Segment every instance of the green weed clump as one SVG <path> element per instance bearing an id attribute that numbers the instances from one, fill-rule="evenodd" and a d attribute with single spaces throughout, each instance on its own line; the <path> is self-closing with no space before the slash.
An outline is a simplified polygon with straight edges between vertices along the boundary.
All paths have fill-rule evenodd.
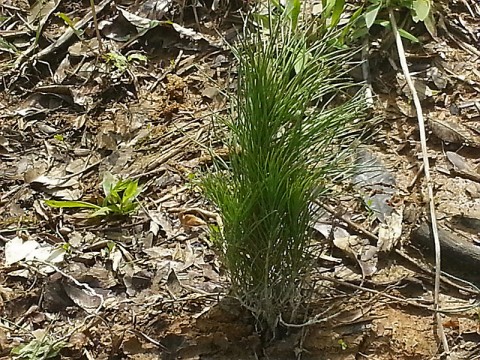
<path id="1" fill-rule="evenodd" d="M 218 162 L 216 170 L 205 177 L 202 184 L 206 195 L 219 208 L 224 226 L 216 235 L 231 282 L 232 292 L 258 319 L 264 330 L 275 330 L 281 313 L 286 320 L 302 298 L 303 285 L 313 262 L 308 253 L 311 237 L 311 225 L 316 216 L 311 204 L 323 194 L 332 175 L 341 172 L 341 165 L 345 148 L 339 145 L 339 139 L 348 133 L 346 125 L 351 123 L 362 113 L 364 106 L 360 96 L 348 96 L 346 89 L 352 87 L 344 75 L 348 53 L 331 48 L 333 33 L 329 33 L 315 41 L 298 27 L 294 30 L 288 20 L 270 25 L 268 37 L 258 29 L 245 35 L 234 50 L 238 63 L 238 85 L 236 94 L 232 97 L 233 111 L 227 122 L 230 155 L 227 163 Z M 339 97 L 344 99 L 339 103 L 335 102 Z"/>

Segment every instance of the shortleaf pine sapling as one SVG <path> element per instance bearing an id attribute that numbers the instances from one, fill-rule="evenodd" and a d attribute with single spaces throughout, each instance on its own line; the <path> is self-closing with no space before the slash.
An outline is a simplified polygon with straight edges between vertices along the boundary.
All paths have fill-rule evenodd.
<path id="1" fill-rule="evenodd" d="M 205 195 L 218 207 L 224 226 L 212 236 L 218 245 L 231 282 L 231 293 L 254 314 L 265 332 L 272 334 L 277 327 L 280 317 L 289 320 L 298 303 L 302 301 L 304 283 L 313 263 L 309 251 L 312 224 L 316 215 L 311 204 L 323 194 L 332 176 L 340 172 L 349 146 L 341 146 L 341 140 L 349 136 L 348 127 L 363 113 L 366 106 L 361 96 L 348 95 L 354 88 L 345 76 L 345 64 L 351 54 L 333 47 L 335 33 L 328 32 L 316 40 L 304 34 L 313 33 L 299 25 L 294 29 L 289 21 L 271 21 L 267 37 L 259 27 L 246 33 L 233 49 L 238 63 L 238 79 L 237 92 L 231 97 L 232 109 L 231 115 L 227 120 L 229 161 L 218 160 L 213 171 L 204 177 L 202 184 Z"/>

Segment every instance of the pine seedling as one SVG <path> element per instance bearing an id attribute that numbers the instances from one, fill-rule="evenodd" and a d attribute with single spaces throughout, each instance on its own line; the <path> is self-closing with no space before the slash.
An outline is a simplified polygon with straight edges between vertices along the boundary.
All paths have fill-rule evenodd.
<path id="1" fill-rule="evenodd" d="M 257 318 L 263 330 L 275 331 L 280 315 L 288 316 L 302 298 L 302 287 L 312 265 L 312 259 L 308 253 L 311 237 L 311 226 L 316 214 L 310 205 L 322 195 L 331 176 L 339 172 L 345 148 L 338 145 L 337 139 L 345 136 L 347 127 L 365 108 L 360 96 L 347 96 L 345 90 L 351 86 L 345 78 L 345 64 L 349 54 L 332 48 L 334 33 L 328 33 L 318 40 L 313 40 L 306 29 L 292 28 L 291 22 L 281 20 L 270 24 L 268 37 L 258 28 L 245 34 L 233 50 L 238 63 L 238 89 L 231 99 L 233 110 L 227 122 L 230 156 L 227 163 L 217 163 L 215 171 L 205 177 L 202 183 L 206 195 L 219 209 L 223 222 L 223 228 L 216 236 L 231 283 L 231 291 Z M 345 99 L 339 104 L 333 105 L 340 94 Z"/>

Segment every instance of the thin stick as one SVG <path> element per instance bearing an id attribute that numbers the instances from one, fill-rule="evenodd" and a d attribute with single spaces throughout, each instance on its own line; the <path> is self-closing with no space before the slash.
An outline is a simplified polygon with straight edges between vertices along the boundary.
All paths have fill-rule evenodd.
<path id="1" fill-rule="evenodd" d="M 462 306 L 451 308 L 438 308 L 432 307 L 428 305 L 417 302 L 415 300 L 403 298 L 388 294 L 384 291 L 381 291 L 364 287 L 364 286 L 357 285 L 341 280 L 335 278 L 322 275 L 318 275 L 317 278 L 321 280 L 329 281 L 339 285 L 349 287 L 353 289 L 367 292 L 375 294 L 398 302 L 403 303 L 420 308 L 440 314 L 441 313 L 450 314 L 459 313 L 471 310 L 475 308 L 478 308 L 478 304 L 470 304 Z"/>
<path id="2" fill-rule="evenodd" d="M 420 100 L 417 93 L 410 75 L 403 45 L 392 8 L 390 6 L 389 11 L 389 17 L 395 39 L 401 67 L 412 95 L 417 115 L 420 135 L 423 162 L 425 177 L 427 185 L 427 192 L 435 252 L 435 272 L 434 295 L 434 309 L 438 309 L 439 305 L 440 276 L 441 274 L 441 250 L 437 222 L 432 182 L 431 178 L 426 141 L 426 137 L 425 124 Z M 436 317 L 439 337 L 441 338 L 445 353 L 450 351 L 445 335 L 439 312 L 436 312 Z"/>
<path id="3" fill-rule="evenodd" d="M 365 37 L 363 44 L 362 51 L 362 72 L 364 80 L 366 85 L 365 90 L 365 99 L 369 108 L 373 108 L 374 103 L 373 100 L 373 90 L 371 80 L 369 60 L 368 58 L 369 54 L 369 48 L 368 37 Z"/>
<path id="4" fill-rule="evenodd" d="M 90 0 L 91 9 L 92 13 L 95 31 L 98 43 L 99 51 L 100 54 L 103 54 L 103 49 L 101 36 L 99 30 L 95 5 L 94 0 Z"/>
<path id="5" fill-rule="evenodd" d="M 440 278 L 444 283 L 451 286 L 459 291 L 463 291 L 475 295 L 480 295 L 480 291 L 474 284 L 447 273 L 443 272 L 444 275 Z M 346 223 L 352 230 L 371 239 L 377 244 L 379 240 L 378 236 L 350 220 L 344 217 L 328 205 L 320 203 L 317 203 L 333 215 L 339 220 Z M 430 275 L 433 273 L 427 266 L 417 260 L 414 259 L 401 250 L 395 248 L 395 252 L 400 256 L 426 273 Z M 450 279 L 456 280 L 454 282 Z M 461 286 L 457 283 L 463 284 Z"/>

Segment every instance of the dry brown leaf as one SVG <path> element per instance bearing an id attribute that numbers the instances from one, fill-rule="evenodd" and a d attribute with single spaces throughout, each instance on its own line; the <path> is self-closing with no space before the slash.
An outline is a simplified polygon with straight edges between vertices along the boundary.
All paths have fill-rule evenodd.
<path id="1" fill-rule="evenodd" d="M 472 132 L 465 126 L 459 123 L 451 121 L 445 120 L 436 120 L 430 119 L 429 124 L 431 130 L 434 135 L 443 141 L 453 143 L 476 147 L 480 147 L 480 138 L 473 136 Z"/>
<path id="2" fill-rule="evenodd" d="M 184 214 L 180 213 L 178 216 L 182 226 L 190 227 L 194 227 L 206 225 L 208 224 L 202 219 L 194 215 L 190 214 Z"/>

